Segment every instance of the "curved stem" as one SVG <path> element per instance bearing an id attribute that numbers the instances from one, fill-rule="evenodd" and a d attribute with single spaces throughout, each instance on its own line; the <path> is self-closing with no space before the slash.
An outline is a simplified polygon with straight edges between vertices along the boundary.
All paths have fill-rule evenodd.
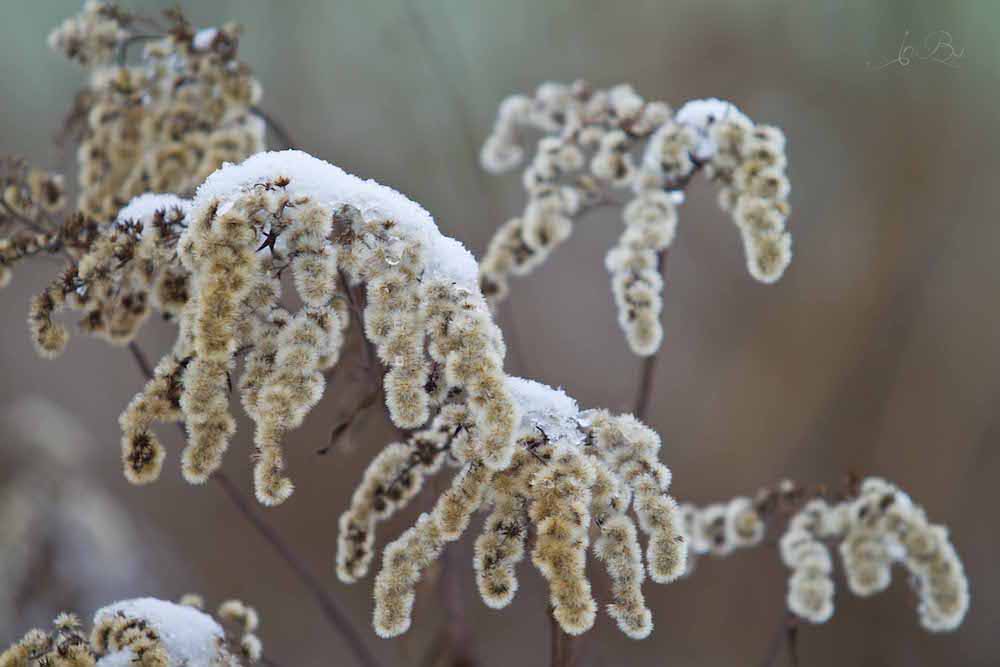
<path id="1" fill-rule="evenodd" d="M 656 365 L 659 354 L 658 350 L 643 360 L 640 376 L 640 380 L 633 412 L 634 416 L 641 421 L 645 421 L 651 398 Z M 657 255 L 657 263 L 661 278 L 665 277 L 668 251 L 665 249 Z"/>
<path id="2" fill-rule="evenodd" d="M 273 549 L 289 567 L 304 586 L 311 593 L 329 624 L 344 638 L 360 664 L 366 667 L 380 667 L 380 664 L 362 639 L 360 634 L 351 622 L 347 614 L 325 589 L 320 581 L 280 535 L 249 504 L 233 482 L 221 471 L 216 471 L 211 478 L 238 512 Z M 147 380 L 153 378 L 153 369 L 146 356 L 135 341 L 129 343 L 128 347 L 137 365 Z M 177 423 L 183 437 L 187 437 L 183 424 Z"/>

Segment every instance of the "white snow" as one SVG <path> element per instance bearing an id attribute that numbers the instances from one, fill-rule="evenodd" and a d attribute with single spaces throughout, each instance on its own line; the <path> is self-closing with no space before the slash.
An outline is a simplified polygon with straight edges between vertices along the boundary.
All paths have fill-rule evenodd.
<path id="1" fill-rule="evenodd" d="M 176 208 L 182 211 L 186 215 L 190 209 L 192 204 L 191 200 L 182 198 L 172 194 L 146 193 L 134 198 L 123 208 L 119 212 L 117 220 L 122 221 L 129 220 L 145 222 L 159 211 L 165 211 Z"/>
<path id="2" fill-rule="evenodd" d="M 551 441 L 566 441 L 576 444 L 583 443 L 584 436 L 579 427 L 579 419 L 580 411 L 576 401 L 560 389 L 556 389 L 535 381 L 512 376 L 506 378 L 506 386 L 519 410 L 522 418 L 521 429 L 528 430 L 541 429 Z"/>
<path id="3" fill-rule="evenodd" d="M 747 123 L 752 124 L 749 118 L 730 102 L 714 98 L 688 101 L 675 113 L 675 122 L 689 126 L 698 132 L 700 141 L 694 152 L 695 156 L 701 160 L 710 159 L 716 152 L 717 146 L 710 136 L 708 130 L 713 123 L 723 120 L 741 119 Z"/>
<path id="4" fill-rule="evenodd" d="M 256 184 L 282 175 L 290 180 L 286 189 L 293 196 L 305 196 L 334 208 L 347 204 L 357 207 L 366 219 L 390 218 L 427 248 L 426 269 L 428 278 L 452 281 L 478 293 L 478 266 L 472 254 L 457 240 L 442 235 L 430 214 L 422 207 L 398 192 L 373 180 L 363 180 L 329 163 L 297 150 L 257 153 L 238 165 L 228 163 L 212 174 L 198 189 L 193 206 L 198 209 L 216 199 L 225 200 L 236 196 Z"/>
<path id="5" fill-rule="evenodd" d="M 123 612 L 127 617 L 144 619 L 157 631 L 169 658 L 168 667 L 216 667 L 219 663 L 219 646 L 224 637 L 223 629 L 214 619 L 197 609 L 153 598 L 138 598 L 114 603 L 97 611 L 94 618 L 95 625 L 104 618 Z M 119 667 L 132 663 L 135 657 L 130 651 L 120 651 L 103 656 L 96 664 L 100 667 Z"/>
<path id="6" fill-rule="evenodd" d="M 198 31 L 195 35 L 192 41 L 192 45 L 194 49 L 202 51 L 208 50 L 211 46 L 218 34 L 218 29 L 210 27 Z"/>

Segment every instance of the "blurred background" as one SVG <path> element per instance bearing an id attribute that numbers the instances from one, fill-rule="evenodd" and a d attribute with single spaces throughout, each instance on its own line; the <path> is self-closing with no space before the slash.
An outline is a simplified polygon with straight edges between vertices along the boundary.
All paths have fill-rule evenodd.
<path id="1" fill-rule="evenodd" d="M 263 107 L 288 127 L 299 146 L 352 172 L 393 186 L 425 205 L 444 230 L 481 255 L 495 227 L 524 206 L 518 176 L 484 176 L 476 158 L 502 97 L 545 81 L 585 78 L 600 87 L 628 81 L 647 99 L 729 98 L 756 121 L 780 126 L 788 135 L 795 261 L 780 283 L 764 287 L 747 276 L 738 233 L 715 204 L 714 187 L 695 179 L 669 262 L 665 295 L 665 341 L 657 368 L 650 422 L 662 435 L 678 499 L 700 503 L 751 493 L 784 477 L 834 485 L 849 471 L 890 477 L 925 506 L 931 519 L 948 525 L 972 583 L 972 609 L 956 634 L 930 636 L 919 627 L 914 598 L 900 570 L 890 591 L 863 601 L 839 587 L 832 621 L 800 631 L 801 665 L 996 665 L 995 620 L 999 602 L 997 506 L 1000 453 L 997 263 L 1000 258 L 1000 200 L 990 181 L 1000 169 L 1000 4 L 989 0 L 897 2 L 539 1 L 387 0 L 383 2 L 182 2 L 197 26 L 236 20 L 246 27 L 240 50 L 264 85 Z M 211 602 L 238 595 L 260 608 L 265 652 L 282 665 L 353 664 L 341 638 L 329 631 L 309 594 L 212 485 L 193 487 L 181 481 L 175 447 L 156 486 L 130 487 L 120 474 L 117 415 L 143 382 L 127 352 L 83 336 L 73 337 L 66 355 L 51 363 L 36 358 L 24 326 L 28 299 L 50 279 L 59 264 L 41 262 L 16 272 L 13 284 L 1 293 L 0 401 L 4 450 L 24 445 L 52 419 L 71 420 L 78 456 L 70 467 L 42 466 L 42 478 L 59 490 L 78 477 L 110 497 L 142 538 L 121 562 L 142 563 L 142 574 L 107 581 L 107 596 L 151 594 L 170 599 L 195 589 Z M 633 404 L 640 363 L 628 350 L 617 325 L 603 258 L 622 224 L 613 213 L 593 213 L 540 271 L 514 282 L 505 318 L 510 372 L 564 387 L 584 405 L 626 410 Z M 582 643 L 585 665 L 758 665 L 783 615 L 786 573 L 774 549 L 760 548 L 721 560 L 705 559 L 691 578 L 669 586 L 645 585 L 657 628 L 646 642 L 628 640 L 603 613 Z M 397 642 L 380 641 L 370 630 L 371 581 L 342 586 L 332 572 L 337 520 L 370 457 L 392 436 L 376 409 L 353 430 L 350 448 L 322 458 L 314 454 L 359 391 L 343 373 L 287 446 L 297 494 L 265 516 L 321 576 L 387 664 L 416 664 L 443 619 L 435 587 L 420 591 L 413 630 Z M 71 151 L 52 140 L 82 80 L 82 71 L 45 47 L 46 34 L 78 6 L 72 2 L 9 2 L 0 29 L 0 149 L 73 174 Z M 476 598 L 469 539 L 454 548 L 481 665 L 546 664 L 548 648 L 545 586 L 528 562 L 521 565 L 522 590 L 507 612 L 490 611 Z M 907 30 L 913 45 L 943 29 L 965 55 L 952 66 L 920 60 L 874 68 L 896 58 Z M 224 468 L 250 496 L 248 424 L 244 419 Z M 151 321 L 138 340 L 155 358 L 170 345 L 173 328 Z M 0 631 L 3 645 L 58 609 L 28 610 Z M 381 532 L 394 537 L 414 519 L 416 507 Z M 174 2 L 125 2 L 128 8 L 157 12 Z M 1 479 L 16 478 L 22 464 L 4 461 Z M 603 574 L 595 574 L 598 595 L 607 594 Z M 176 431 L 166 428 L 165 441 L 178 445 Z M 43 420 L 32 397 L 44 397 Z"/>

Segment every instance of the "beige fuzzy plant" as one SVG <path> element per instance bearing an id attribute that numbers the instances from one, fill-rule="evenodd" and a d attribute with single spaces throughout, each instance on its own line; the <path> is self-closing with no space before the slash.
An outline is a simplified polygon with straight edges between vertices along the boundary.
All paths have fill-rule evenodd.
<path id="1" fill-rule="evenodd" d="M 55 358 L 71 337 L 63 313 L 79 312 L 78 329 L 128 348 L 148 379 L 120 414 L 122 468 L 130 483 L 155 482 L 170 458 L 156 427 L 172 422 L 184 432 L 180 472 L 190 484 L 216 483 L 305 585 L 360 665 L 380 663 L 328 588 L 334 569 L 317 578 L 221 470 L 225 453 L 235 443 L 252 458 L 254 495 L 264 507 L 287 502 L 295 488 L 283 454 L 293 432 L 330 389 L 327 379 L 337 364 L 359 360 L 378 388 L 335 387 L 359 395 L 361 409 L 380 400 L 399 437 L 366 453 L 372 459 L 342 512 L 336 542 L 336 578 L 345 584 L 362 580 L 375 563 L 373 628 L 379 637 L 396 637 L 412 626 L 418 583 L 452 543 L 464 536 L 477 512 L 485 513 L 469 571 L 486 606 L 504 609 L 518 592 L 520 562 L 528 558 L 548 584 L 555 663 L 565 664 L 568 639 L 592 628 L 600 605 L 631 639 L 650 637 L 656 617 L 643 596 L 645 578 L 664 584 L 692 573 L 695 556 L 763 544 L 774 519 L 786 518 L 779 553 L 789 572 L 788 610 L 806 622 L 824 623 L 833 613 L 835 545 L 851 592 L 868 596 L 888 586 L 892 564 L 904 566 L 918 595 L 921 624 L 932 632 L 957 628 L 969 607 L 968 582 L 945 527 L 929 523 L 922 509 L 891 483 L 871 477 L 834 497 L 790 485 L 702 508 L 674 501 L 659 435 L 633 415 L 581 407 L 562 391 L 505 372 L 505 341 L 489 307 L 509 290 L 509 277 L 530 271 L 571 234 L 574 220 L 594 206 L 621 205 L 625 227 L 606 260 L 621 325 L 634 352 L 648 357 L 659 349 L 662 271 L 686 185 L 699 172 L 718 184 L 720 204 L 738 226 L 751 276 L 765 283 L 779 279 L 791 259 L 785 137 L 778 128 L 756 124 L 729 103 L 703 99 L 673 110 L 663 102 L 647 102 L 625 84 L 601 91 L 583 83 L 541 85 L 534 97 L 508 97 L 482 150 L 482 163 L 493 172 L 521 164 L 526 132 L 540 137 L 522 176 L 528 200 L 524 213 L 500 227 L 480 263 L 455 239 L 443 235 L 426 209 L 397 191 L 297 150 L 265 151 L 265 123 L 287 135 L 257 107 L 263 91 L 238 53 L 239 27 L 196 29 L 175 9 L 158 19 L 134 15 L 111 3 L 92 0 L 51 34 L 50 45 L 88 70 L 69 125 L 78 145 L 75 205 L 69 205 L 67 178 L 10 158 L 3 163 L 0 209 L 0 282 L 7 284 L 15 266 L 41 256 L 59 257 L 65 266 L 30 304 L 28 330 L 41 356 Z M 214 618 L 190 606 L 140 598 L 98 610 L 88 635 L 74 615 L 59 615 L 53 631 L 33 630 L 0 657 L 0 667 L 122 665 L 233 665 L 262 658 L 255 611 L 240 602 L 225 602 Z M 434 476 L 443 476 L 443 491 L 379 553 L 377 527 L 412 504 Z M 176 324 L 175 343 L 150 365 L 134 336 L 153 312 Z M 592 555 L 612 581 L 608 597 L 599 605 L 591 587 Z M 234 394 L 253 423 L 252 438 L 238 437 L 229 395 Z M 453 664 L 474 664 L 475 650 L 455 646 Z M 330 489 L 331 499 L 343 503 L 349 490 Z"/>

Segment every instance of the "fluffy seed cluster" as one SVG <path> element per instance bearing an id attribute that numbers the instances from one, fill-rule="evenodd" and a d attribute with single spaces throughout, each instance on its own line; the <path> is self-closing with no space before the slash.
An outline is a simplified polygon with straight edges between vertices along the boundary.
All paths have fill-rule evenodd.
<path id="1" fill-rule="evenodd" d="M 645 357 L 660 348 L 664 258 L 674 236 L 677 219 L 675 206 L 684 200 L 684 189 L 698 170 L 720 184 L 720 206 L 731 212 L 743 238 L 750 275 L 767 284 L 781 277 L 791 258 L 791 240 L 784 227 L 789 211 L 784 135 L 776 127 L 756 125 L 730 103 L 713 99 L 691 101 L 675 112 L 666 103 L 646 101 L 627 84 L 597 91 L 581 80 L 570 84 L 544 82 L 532 97 L 513 95 L 501 104 L 493 130 L 480 152 L 483 167 L 492 172 L 509 171 L 524 161 L 523 135 L 527 129 L 543 134 L 522 178 L 528 201 L 522 215 L 501 225 L 482 259 L 481 284 L 483 292 L 494 302 L 506 296 L 510 276 L 527 274 L 544 261 L 552 250 L 570 236 L 574 220 L 592 208 L 605 205 L 623 205 L 624 231 L 605 259 L 621 324 L 632 351 Z M 629 193 L 630 198 L 623 201 L 619 192 Z"/>
<path id="2" fill-rule="evenodd" d="M 55 618 L 52 632 L 37 629 L 31 630 L 18 641 L 0 654 L 0 667 L 33 667 L 47 665 L 55 667 L 94 667 L 97 658 L 87 637 L 83 634 L 79 620 L 74 614 L 62 613 Z M 149 662 L 141 664 L 153 665 L 158 663 Z"/>
<path id="3" fill-rule="evenodd" d="M 716 503 L 701 507 L 686 503 L 680 504 L 680 511 L 684 533 L 688 537 L 689 548 L 688 571 L 692 570 L 697 556 L 707 554 L 718 556 L 725 556 L 737 549 L 760 545 L 763 540 L 766 528 L 764 517 L 760 509 L 759 503 L 747 497 L 740 496 L 723 503 Z"/>
<path id="4" fill-rule="evenodd" d="M 834 564 L 831 547 L 837 545 L 849 589 L 857 595 L 868 596 L 887 589 L 891 581 L 891 567 L 900 563 L 910 575 L 909 580 L 920 600 L 918 610 L 922 627 L 934 632 L 955 630 L 962 622 L 969 607 L 969 584 L 960 559 L 944 526 L 929 523 L 924 510 L 893 484 L 873 476 L 852 487 L 840 499 L 808 498 L 801 487 L 786 481 L 775 490 L 765 489 L 753 499 L 743 498 L 699 508 L 691 505 L 682 505 L 683 527 L 692 554 L 727 555 L 735 549 L 762 544 L 769 519 L 780 513 L 792 513 L 778 542 L 781 559 L 790 570 L 787 604 L 791 613 L 814 624 L 829 621 L 834 611 Z"/>
<path id="5" fill-rule="evenodd" d="M 909 496 L 890 483 L 878 478 L 870 478 L 862 484 L 859 497 L 847 507 L 847 525 L 840 551 L 850 587 L 857 595 L 870 595 L 885 589 L 888 585 L 890 566 L 898 562 L 905 567 L 920 599 L 918 611 L 922 625 L 929 631 L 949 631 L 959 627 L 969 607 L 969 585 L 960 559 L 949 538 L 946 527 L 928 522 L 924 509 L 912 502 Z"/>
<path id="6" fill-rule="evenodd" d="M 18 263 L 39 255 L 63 252 L 80 235 L 86 233 L 77 228 L 67 229 L 55 219 L 63 212 L 66 203 L 65 184 L 61 175 L 31 167 L 23 160 L 8 157 L 0 159 L 0 288 L 6 287 L 11 282 L 13 267 Z"/>
<path id="7" fill-rule="evenodd" d="M 822 540 L 834 538 L 839 532 L 827 512 L 829 505 L 823 499 L 816 499 L 807 503 L 801 511 L 792 517 L 785 532 L 778 543 L 782 560 L 791 571 L 788 583 L 787 604 L 789 610 L 797 616 L 813 623 L 827 622 L 834 612 L 833 602 L 835 586 L 832 576 L 833 563 L 829 548 Z"/>
<path id="8" fill-rule="evenodd" d="M 80 330 L 118 345 L 124 345 L 131 341 L 154 309 L 169 317 L 176 317 L 186 301 L 188 293 L 186 272 L 180 269 L 175 252 L 176 242 L 185 223 L 186 202 L 176 197 L 163 195 L 145 195 L 123 210 L 116 220 L 106 225 L 98 225 L 86 217 L 73 216 L 74 231 L 65 226 L 58 233 L 65 239 L 71 233 L 77 240 L 65 251 L 70 258 L 69 264 L 45 290 L 32 299 L 28 320 L 31 336 L 40 355 L 52 358 L 63 352 L 70 335 L 69 329 L 53 318 L 62 310 L 72 310 L 82 313 L 78 325 Z"/>
<path id="9" fill-rule="evenodd" d="M 588 547 L 605 565 L 614 585 L 608 613 L 631 638 L 644 638 L 652 631 L 652 619 L 640 589 L 647 571 L 656 582 L 669 583 L 683 572 L 687 545 L 681 537 L 677 505 L 668 494 L 670 472 L 658 459 L 660 441 L 656 433 L 630 416 L 615 416 L 603 410 L 580 411 L 575 402 L 562 392 L 516 377 L 505 381 L 521 412 L 515 451 L 508 467 L 498 470 L 485 465 L 475 443 L 475 429 L 465 397 L 454 392 L 429 429 L 415 433 L 406 443 L 392 443 L 372 462 L 347 511 L 341 516 L 337 560 L 339 578 L 350 583 L 367 574 L 372 558 L 376 525 L 405 507 L 429 477 L 447 463 L 459 469 L 449 487 L 415 525 L 385 547 L 381 569 L 375 580 L 374 628 L 380 636 L 393 637 L 409 629 L 417 584 L 448 543 L 460 539 L 476 511 L 490 512 L 475 545 L 474 569 L 481 598 L 493 609 L 506 608 L 519 588 L 515 568 L 526 555 L 526 544 L 533 527 L 535 539 L 530 559 L 548 581 L 554 617 L 565 631 L 577 635 L 593 626 L 596 609 L 585 567 Z M 644 561 L 638 535 L 640 529 L 649 538 Z M 598 538 L 589 542 L 593 526 Z M 631 507 L 639 524 L 627 514 Z"/>
<path id="10" fill-rule="evenodd" d="M 256 662 L 261 659 L 263 651 L 262 642 L 256 633 L 259 628 L 260 620 L 259 615 L 255 608 L 238 599 L 230 599 L 220 604 L 216 614 L 219 621 L 233 628 L 232 636 L 227 632 L 227 639 L 231 645 L 238 646 L 238 652 L 249 662 Z M 198 594 L 187 594 L 180 599 L 180 604 L 192 607 L 201 611 L 204 607 L 204 599 Z"/>
<path id="11" fill-rule="evenodd" d="M 264 122 L 251 111 L 260 96 L 260 86 L 237 56 L 239 29 L 235 24 L 196 32 L 178 11 L 165 12 L 165 23 L 132 15 L 107 2 L 87 2 L 80 16 L 69 19 L 49 36 L 52 47 L 91 70 L 88 86 L 78 95 L 70 126 L 81 136 L 78 152 L 80 194 L 77 205 L 82 213 L 99 220 L 111 220 L 130 199 L 145 192 L 188 193 L 224 162 L 237 162 L 264 148 Z M 142 56 L 135 64 L 126 64 L 127 47 L 139 41 L 144 41 Z"/>
<path id="12" fill-rule="evenodd" d="M 65 19 L 61 25 L 50 33 L 48 41 L 50 47 L 84 66 L 97 66 L 110 64 L 117 54 L 119 47 L 131 36 L 125 26 L 129 21 L 129 17 L 112 3 L 99 0 L 86 0 L 80 14 Z"/>
<path id="13" fill-rule="evenodd" d="M 264 148 L 264 122 L 253 113 L 260 91 L 247 66 L 237 59 L 238 29 L 233 26 L 196 32 L 177 10 L 166 11 L 164 22 L 131 14 L 108 2 L 87 2 L 81 14 L 69 19 L 50 36 L 51 46 L 92 70 L 89 86 L 79 94 L 67 128 L 78 135 L 78 210 L 66 214 L 64 178 L 7 158 L 0 166 L 0 288 L 9 283 L 15 263 L 42 254 L 64 256 L 68 261 L 62 273 L 30 303 L 29 328 L 39 353 L 49 358 L 60 354 L 69 339 L 69 330 L 53 318 L 61 309 L 81 311 L 79 329 L 120 344 L 129 342 L 152 308 L 175 318 L 188 298 L 187 270 L 179 263 L 175 249 L 184 221 L 183 202 L 175 196 L 143 194 L 150 192 L 171 192 L 186 195 L 225 162 L 237 162 Z M 127 46 L 144 41 L 143 55 L 135 65 L 125 65 Z"/>
<path id="14" fill-rule="evenodd" d="M 261 153 L 240 165 L 229 165 L 209 178 L 189 205 L 176 251 L 189 278 L 189 298 L 178 314 L 179 334 L 173 350 L 158 364 L 155 375 L 122 416 L 124 461 L 129 479 L 141 483 L 158 477 L 164 450 L 149 427 L 155 422 L 184 419 L 190 437 L 183 455 L 184 477 L 194 484 L 204 482 L 219 465 L 235 429 L 227 395 L 238 357 L 246 355 L 237 387 L 245 410 L 255 422 L 255 489 L 260 502 L 271 505 L 285 501 L 294 488 L 285 474 L 281 442 L 286 433 L 300 424 L 325 391 L 324 373 L 337 363 L 352 312 L 363 324 L 363 334 L 385 369 L 383 387 L 389 414 L 399 428 L 418 429 L 433 419 L 448 395 L 459 392 L 469 416 L 470 441 L 483 464 L 491 470 L 506 468 L 513 453 L 517 412 L 504 384 L 502 338 L 476 285 L 476 261 L 457 242 L 441 235 L 426 211 L 389 188 L 361 180 L 301 152 Z M 282 307 L 280 276 L 289 269 L 303 307 L 293 313 Z"/>
<path id="15" fill-rule="evenodd" d="M 186 596 L 180 605 L 149 598 L 122 601 L 99 610 L 95 615 L 91 633 L 85 634 L 77 616 L 64 612 L 55 618 L 53 631 L 32 630 L 0 656 L 0 667 L 112 667 L 129 664 L 145 667 L 236 667 L 258 661 L 261 655 L 261 641 L 254 633 L 260 621 L 255 610 L 236 600 L 224 602 L 217 613 L 218 620 L 232 625 L 238 630 L 233 638 L 227 635 L 215 619 L 201 611 L 201 597 Z"/>

